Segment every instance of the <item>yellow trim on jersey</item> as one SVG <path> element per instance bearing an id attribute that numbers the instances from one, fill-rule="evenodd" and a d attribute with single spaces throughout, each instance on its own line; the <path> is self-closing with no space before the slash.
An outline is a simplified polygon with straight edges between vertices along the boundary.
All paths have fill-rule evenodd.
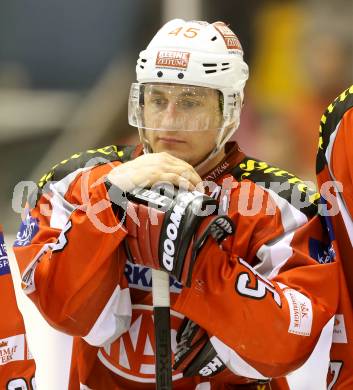
<path id="1" fill-rule="evenodd" d="M 41 177 L 37 185 L 41 188 L 54 176 L 55 170 L 57 167 L 65 165 L 67 163 L 72 160 L 80 158 L 83 154 L 93 154 L 100 153 L 106 155 L 110 155 L 113 151 L 117 154 L 120 159 L 124 154 L 123 150 L 118 150 L 116 145 L 110 145 L 105 147 L 101 148 L 87 150 L 87 151 L 74 154 L 70 157 L 67 159 L 63 160 L 57 164 L 52 167 L 50 171 Z"/>
<path id="2" fill-rule="evenodd" d="M 262 171 L 265 175 L 270 173 L 278 177 L 284 177 L 288 183 L 292 184 L 296 184 L 299 191 L 305 193 L 310 189 L 302 180 L 294 175 L 285 170 L 276 167 L 270 166 L 266 162 L 249 159 L 244 163 L 239 164 L 239 168 L 245 171 L 241 176 L 242 181 L 246 177 L 250 176 L 251 172 L 258 171 Z M 309 195 L 309 202 L 314 203 L 320 198 L 320 194 L 319 194 L 313 189 L 310 190 L 314 191 L 313 195 Z"/>

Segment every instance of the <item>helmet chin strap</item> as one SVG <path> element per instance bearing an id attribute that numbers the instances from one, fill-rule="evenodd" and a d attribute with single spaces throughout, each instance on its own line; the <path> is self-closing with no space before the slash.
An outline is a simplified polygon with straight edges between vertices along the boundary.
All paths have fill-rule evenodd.
<path id="1" fill-rule="evenodd" d="M 224 133 L 227 127 L 223 126 L 218 135 L 216 141 L 215 146 L 209 154 L 200 162 L 194 167 L 197 172 L 201 171 L 211 159 L 213 159 L 217 154 L 221 152 L 225 145 L 228 140 L 229 140 L 236 130 L 236 127 L 229 129 L 228 135 L 224 136 Z"/>
<path id="2" fill-rule="evenodd" d="M 138 128 L 139 136 L 141 142 L 143 146 L 143 150 L 144 154 L 154 153 L 153 152 L 149 142 L 146 137 L 145 139 L 144 132 L 145 131 L 141 128 Z"/>
<path id="3" fill-rule="evenodd" d="M 213 158 L 222 150 L 226 143 L 231 137 L 235 133 L 237 126 L 230 128 L 224 124 L 216 138 L 215 146 L 209 154 L 200 162 L 194 167 L 197 172 L 204 168 L 209 161 Z M 143 128 L 138 128 L 139 136 L 140 140 L 143 145 L 144 154 L 154 153 L 153 152 L 149 142 L 145 136 Z M 228 127 L 229 131 L 224 137 L 224 134 Z"/>

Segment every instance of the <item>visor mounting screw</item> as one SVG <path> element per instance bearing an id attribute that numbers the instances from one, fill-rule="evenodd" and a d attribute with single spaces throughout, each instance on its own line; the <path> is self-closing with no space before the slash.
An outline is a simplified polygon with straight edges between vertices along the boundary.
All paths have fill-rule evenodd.
<path id="1" fill-rule="evenodd" d="M 183 79 L 184 78 L 184 74 L 183 73 L 179 73 L 178 76 L 179 79 Z"/>
<path id="2" fill-rule="evenodd" d="M 163 76 L 163 72 L 162 71 L 158 71 L 157 75 L 159 78 Z"/>

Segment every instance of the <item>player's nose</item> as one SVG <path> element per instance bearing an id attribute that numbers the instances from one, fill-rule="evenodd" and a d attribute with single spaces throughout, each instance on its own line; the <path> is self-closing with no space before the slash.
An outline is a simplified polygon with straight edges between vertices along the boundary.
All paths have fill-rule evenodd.
<path id="1" fill-rule="evenodd" d="M 177 125 L 178 119 L 178 111 L 175 102 L 169 102 L 166 108 L 163 113 L 162 126 L 162 128 L 169 130 L 178 129 L 178 123 Z"/>
<path id="2" fill-rule="evenodd" d="M 166 115 L 167 115 L 171 117 L 175 117 L 177 114 L 177 102 L 176 102 L 172 100 L 170 102 L 169 100 L 167 107 L 165 111 Z"/>

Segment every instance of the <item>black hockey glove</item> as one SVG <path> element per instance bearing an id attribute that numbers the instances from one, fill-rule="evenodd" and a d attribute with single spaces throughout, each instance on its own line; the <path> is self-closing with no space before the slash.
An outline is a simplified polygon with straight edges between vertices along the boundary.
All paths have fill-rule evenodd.
<path id="1" fill-rule="evenodd" d="M 139 189 L 130 194 L 126 194 L 125 202 L 120 202 L 120 219 L 124 221 L 128 234 L 125 240 L 126 248 L 130 261 L 152 268 L 165 270 L 173 276 L 184 285 L 190 286 L 192 270 L 198 254 L 207 239 L 211 237 L 219 244 L 229 235 L 234 234 L 234 226 L 229 217 L 215 215 L 217 208 L 217 202 L 212 198 L 199 192 L 180 192 L 174 197 L 165 192 L 162 196 L 160 190 Z M 112 202 L 114 200 L 114 186 L 109 191 Z"/>
<path id="2" fill-rule="evenodd" d="M 221 372 L 227 368 L 213 347 L 205 330 L 189 319 L 185 318 L 182 323 L 178 331 L 176 339 L 177 343 L 177 347 L 174 359 L 174 368 L 182 371 L 184 377 L 190 377 L 199 375 L 203 377 L 211 377 Z"/>
<path id="3" fill-rule="evenodd" d="M 238 388 L 239 376 L 228 369 L 210 342 L 209 337 L 206 331 L 188 318 L 184 319 L 178 330 L 176 338 L 177 344 L 173 368 L 183 372 L 184 377 L 200 376 L 204 378 L 210 378 L 219 374 L 223 377 L 221 380 L 229 384 L 234 383 L 234 387 Z M 243 389 L 252 390 L 264 389 L 271 390 L 270 380 L 259 380 L 243 377 L 244 384 L 239 386 Z"/>

